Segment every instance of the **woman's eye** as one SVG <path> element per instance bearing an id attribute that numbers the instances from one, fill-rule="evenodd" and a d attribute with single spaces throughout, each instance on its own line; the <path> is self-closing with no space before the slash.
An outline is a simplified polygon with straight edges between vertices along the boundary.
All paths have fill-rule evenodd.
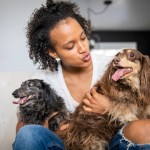
<path id="1" fill-rule="evenodd" d="M 74 44 L 70 44 L 72 45 L 69 45 L 66 49 L 70 50 L 74 48 Z"/>

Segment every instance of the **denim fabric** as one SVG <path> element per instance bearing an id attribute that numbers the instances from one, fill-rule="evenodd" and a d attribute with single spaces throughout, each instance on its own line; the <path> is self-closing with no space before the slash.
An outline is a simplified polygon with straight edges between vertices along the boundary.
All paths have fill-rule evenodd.
<path id="1" fill-rule="evenodd" d="M 122 132 L 124 127 L 123 128 L 118 131 L 118 132 L 114 137 L 109 145 L 109 148 L 107 149 L 112 150 L 150 150 L 150 144 L 135 144 L 133 143 L 129 140 L 125 138 Z"/>
<path id="2" fill-rule="evenodd" d="M 13 150 L 65 150 L 65 147 L 61 139 L 58 137 L 52 132 L 46 128 L 40 125 L 27 125 L 23 127 L 18 131 L 15 141 L 13 145 Z"/>

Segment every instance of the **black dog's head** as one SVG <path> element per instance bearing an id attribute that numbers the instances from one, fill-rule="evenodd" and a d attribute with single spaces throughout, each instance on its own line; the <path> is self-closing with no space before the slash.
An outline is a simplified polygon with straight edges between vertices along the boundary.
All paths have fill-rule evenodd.
<path id="1" fill-rule="evenodd" d="M 55 129 L 59 127 L 60 122 L 64 119 L 67 112 L 66 109 L 64 102 L 64 100 L 59 96 L 56 93 L 48 84 L 41 80 L 37 79 L 30 79 L 32 80 L 28 80 L 22 83 L 20 88 L 16 89 L 12 94 L 15 98 L 19 98 L 19 100 L 17 101 L 13 101 L 14 104 L 19 104 L 19 115 L 22 121 L 26 124 L 39 124 L 43 125 L 45 122 L 45 120 L 50 120 L 48 125 L 51 130 L 57 130 Z M 54 115 L 52 114 L 58 114 L 56 115 L 52 116 Z M 53 118 L 50 117 L 53 116 Z M 57 117 L 57 119 L 54 118 Z"/>
<path id="2" fill-rule="evenodd" d="M 20 88 L 16 89 L 12 94 L 15 98 L 19 98 L 19 100 L 17 101 L 13 101 L 14 104 L 19 104 L 23 106 L 24 105 L 28 105 L 28 103 L 33 103 L 34 100 L 38 101 L 36 100 L 39 100 L 40 102 L 41 96 L 45 93 L 41 93 L 46 91 L 41 90 L 44 89 L 46 85 L 47 87 L 48 85 L 40 80 L 36 79 L 32 80 L 28 80 L 22 83 Z"/>

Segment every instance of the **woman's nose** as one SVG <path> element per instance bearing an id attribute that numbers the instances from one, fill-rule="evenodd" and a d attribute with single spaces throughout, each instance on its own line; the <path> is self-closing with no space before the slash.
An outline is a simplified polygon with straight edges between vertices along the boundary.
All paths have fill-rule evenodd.
<path id="1" fill-rule="evenodd" d="M 82 53 L 86 51 L 86 46 L 83 44 L 85 43 L 79 42 L 79 48 L 78 49 L 79 53 Z"/>

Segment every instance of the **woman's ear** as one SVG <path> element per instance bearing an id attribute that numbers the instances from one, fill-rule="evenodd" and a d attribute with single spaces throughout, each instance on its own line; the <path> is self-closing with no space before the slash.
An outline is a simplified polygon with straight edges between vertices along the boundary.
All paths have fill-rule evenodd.
<path id="1" fill-rule="evenodd" d="M 58 56 L 56 52 L 51 50 L 49 50 L 49 55 L 53 58 L 55 59 L 59 57 Z"/>

